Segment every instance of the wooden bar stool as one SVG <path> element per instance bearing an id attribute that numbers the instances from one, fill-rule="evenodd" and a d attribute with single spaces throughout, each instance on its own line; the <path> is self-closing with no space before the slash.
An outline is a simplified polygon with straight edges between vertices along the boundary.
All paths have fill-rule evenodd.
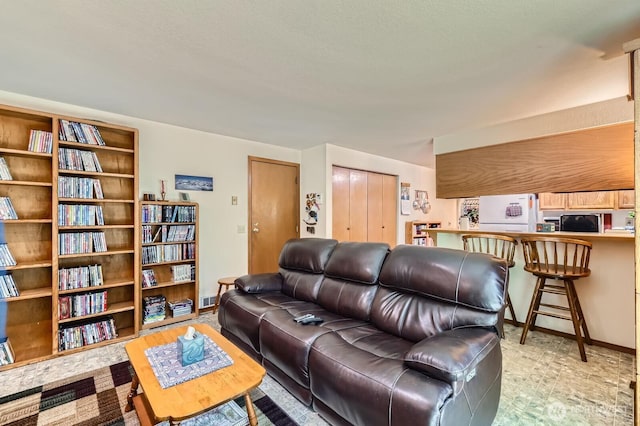
<path id="1" fill-rule="evenodd" d="M 225 278 L 220 278 L 218 281 L 218 289 L 216 299 L 213 308 L 213 313 L 214 315 L 217 311 L 219 307 L 221 295 L 221 291 L 223 286 L 225 287 L 225 291 L 229 289 L 230 286 L 234 285 L 235 279 L 238 277 L 223 277 Z"/>
<path id="2" fill-rule="evenodd" d="M 517 241 L 513 238 L 508 236 L 497 234 L 463 234 L 462 238 L 464 246 L 464 250 L 472 252 L 477 252 L 489 254 L 506 260 L 509 268 L 512 268 L 515 264 L 514 258 Z M 508 291 L 508 285 L 507 283 L 506 306 L 509 310 L 513 321 L 516 326 L 521 326 L 517 319 Z M 504 331 L 501 329 L 501 337 L 504 337 Z"/>
<path id="3" fill-rule="evenodd" d="M 520 343 L 524 345 L 529 329 L 534 329 L 536 319 L 539 314 L 572 321 L 582 361 L 587 362 L 583 341 L 591 345 L 591 340 L 574 284 L 575 279 L 590 276 L 589 263 L 592 243 L 578 239 L 551 237 L 531 237 L 521 239 L 525 260 L 525 270 L 535 275 L 537 280 Z M 544 293 L 566 295 L 569 307 L 540 302 Z M 552 285 L 547 284 L 547 279 L 559 280 L 563 285 L 556 284 Z M 560 312 L 568 310 L 569 316 Z M 540 306 L 551 310 L 540 310 Z M 581 331 L 584 331 L 584 339 Z"/>

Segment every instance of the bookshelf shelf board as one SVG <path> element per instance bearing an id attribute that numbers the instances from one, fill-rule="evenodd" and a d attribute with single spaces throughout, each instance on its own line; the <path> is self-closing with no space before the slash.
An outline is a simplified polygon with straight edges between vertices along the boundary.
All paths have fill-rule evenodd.
<path id="1" fill-rule="evenodd" d="M 173 265 L 177 264 L 194 263 L 196 259 L 182 259 L 184 260 L 169 261 L 165 262 L 153 263 L 142 264 L 143 269 L 144 268 L 152 266 L 165 265 Z"/>
<path id="2" fill-rule="evenodd" d="M 144 243 L 141 245 L 145 246 L 149 246 L 168 245 L 172 245 L 184 243 L 182 244 L 194 243 L 197 241 L 193 240 L 186 240 L 184 241 L 172 241 L 162 242 Z"/>
<path id="3" fill-rule="evenodd" d="M 81 293 L 91 291 L 97 291 L 101 289 L 106 289 L 113 288 L 117 287 L 130 286 L 134 284 L 133 280 L 117 281 L 113 280 L 115 281 L 107 282 L 100 286 L 96 286 L 80 288 L 76 289 L 60 290 L 58 292 L 59 295 L 64 295 L 68 294 Z"/>
<path id="4" fill-rule="evenodd" d="M 0 184 L 5 185 L 26 186 L 32 186 L 51 187 L 53 183 L 49 182 L 32 181 L 10 180 L 0 180 Z"/>
<path id="5" fill-rule="evenodd" d="M 10 266 L 3 266 L 4 270 L 9 271 L 28 269 L 40 268 L 47 267 L 52 267 L 52 260 L 38 260 L 36 261 L 21 261 L 18 265 Z"/>
<path id="6" fill-rule="evenodd" d="M 45 153 L 14 149 L 4 148 L 0 148 L 0 154 L 4 154 L 14 156 L 26 157 L 45 158 L 52 158 L 52 153 Z"/>
<path id="7" fill-rule="evenodd" d="M 164 287 L 169 287 L 178 285 L 191 284 L 195 283 L 195 281 L 193 280 L 186 280 L 184 281 L 173 281 L 161 282 L 154 286 L 150 287 L 143 287 L 142 289 L 143 291 L 147 290 L 151 290 Z"/>
<path id="8" fill-rule="evenodd" d="M 86 198 L 58 198 L 58 202 L 65 202 L 88 203 L 125 203 L 134 204 L 136 200 L 128 199 L 108 199 Z"/>
<path id="9" fill-rule="evenodd" d="M 135 307 L 132 301 L 125 301 L 127 302 L 114 303 L 110 305 L 108 309 L 102 312 L 94 314 L 87 315 L 76 317 L 72 317 L 65 319 L 59 319 L 57 323 L 62 324 L 78 321 L 81 321 L 86 319 L 102 317 L 102 316 L 111 315 L 115 313 L 128 311 L 133 310 Z"/>
<path id="10" fill-rule="evenodd" d="M 72 349 L 64 350 L 58 350 L 57 352 L 65 355 L 83 351 L 89 348 L 93 349 L 94 348 L 108 345 L 119 342 L 128 340 L 134 337 L 135 332 L 133 327 L 129 327 L 125 328 L 117 329 L 118 337 L 93 344 L 85 345 L 81 347 Z"/>
<path id="11" fill-rule="evenodd" d="M 67 231 L 70 230 L 98 229 L 130 229 L 134 228 L 134 224 L 123 224 L 121 225 L 96 225 L 74 226 L 59 226 L 58 229 L 62 231 L 63 230 Z"/>
<path id="12" fill-rule="evenodd" d="M 3 224 L 7 225 L 8 224 L 18 224 L 39 223 L 52 223 L 52 219 L 3 219 L 5 220 L 0 220 Z"/>
<path id="13" fill-rule="evenodd" d="M 75 254 L 59 255 L 58 257 L 61 259 L 75 258 L 84 257 L 107 256 L 115 255 L 120 254 L 130 254 L 135 253 L 133 249 L 129 250 L 112 250 L 104 252 L 100 252 L 82 253 Z"/>
<path id="14" fill-rule="evenodd" d="M 39 298 L 48 297 L 52 297 L 52 291 L 50 287 L 45 288 L 40 288 L 20 291 L 20 295 L 12 297 L 5 298 L 0 300 L 4 301 L 8 303 L 24 300 Z"/>
<path id="15" fill-rule="evenodd" d="M 179 322 L 180 322 L 198 317 L 195 313 L 191 313 L 191 314 L 174 317 L 169 317 L 164 320 L 145 324 L 142 325 L 141 329 L 148 329 Z"/>
<path id="16" fill-rule="evenodd" d="M 107 177 L 112 177 L 130 179 L 134 179 L 136 175 L 130 174 L 115 173 L 105 172 L 94 172 L 74 170 L 59 169 L 58 172 L 59 175 L 80 175 L 84 176 Z"/>
<path id="17" fill-rule="evenodd" d="M 110 151 L 124 153 L 135 154 L 133 149 L 114 147 L 98 145 L 86 144 L 75 142 L 63 141 L 59 141 L 59 147 L 68 147 L 87 150 L 87 149 L 92 150 Z"/>

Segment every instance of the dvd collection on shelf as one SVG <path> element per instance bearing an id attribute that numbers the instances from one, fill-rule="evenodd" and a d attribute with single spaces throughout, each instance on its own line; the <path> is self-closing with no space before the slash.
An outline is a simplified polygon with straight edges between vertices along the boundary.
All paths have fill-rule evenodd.
<path id="1" fill-rule="evenodd" d="M 195 225 L 161 225 L 153 235 L 153 225 L 142 225 L 142 231 L 143 243 L 164 242 L 180 242 L 193 241 L 195 237 Z"/>
<path id="2" fill-rule="evenodd" d="M 83 288 L 98 287 L 103 285 L 103 278 L 102 265 L 98 264 L 84 266 L 59 269 L 58 274 L 59 290 L 70 290 Z"/>
<path id="3" fill-rule="evenodd" d="M 163 321 L 166 317 L 166 298 L 162 295 L 156 295 L 152 296 L 147 296 L 143 298 L 143 324 L 149 324 L 154 322 Z"/>
<path id="4" fill-rule="evenodd" d="M 108 319 L 101 321 L 88 323 L 75 326 L 63 326 L 59 328 L 58 335 L 59 351 L 73 349 L 107 340 L 111 340 L 117 338 L 117 334 L 115 324 L 113 318 L 109 317 Z"/>
<path id="5" fill-rule="evenodd" d="M 107 291 L 96 292 L 61 296 L 58 299 L 58 311 L 60 320 L 85 316 L 105 312 L 107 309 Z"/>
<path id="6" fill-rule="evenodd" d="M 89 124 L 76 122 L 63 119 L 59 119 L 59 141 L 67 141 L 76 142 L 93 145 L 106 145 L 97 127 L 93 125 Z"/>
<path id="7" fill-rule="evenodd" d="M 53 139 L 52 132 L 40 130 L 31 130 L 29 140 L 28 151 L 42 153 L 52 153 L 52 145 Z"/>
<path id="8" fill-rule="evenodd" d="M 8 337 L 0 338 L 0 365 L 6 365 L 11 364 L 15 362 L 15 355 L 14 353 Z"/>
<path id="9" fill-rule="evenodd" d="M 102 206 L 98 205 L 66 204 L 58 204 L 58 226 L 84 226 L 105 225 Z M 2 207 L 1 196 L 0 199 L 0 217 L 1 215 Z"/>
<path id="10" fill-rule="evenodd" d="M 0 220 L 14 220 L 18 219 L 18 216 L 9 197 L 0 197 Z"/>
<path id="11" fill-rule="evenodd" d="M 158 285 L 153 269 L 145 269 L 143 270 L 142 271 L 142 287 L 145 288 L 154 287 Z"/>
<path id="12" fill-rule="evenodd" d="M 91 199 L 103 199 L 104 197 L 102 190 L 100 179 L 70 176 L 58 176 L 58 196 L 62 198 Z"/>
<path id="13" fill-rule="evenodd" d="M 12 176 L 9 170 L 8 166 L 4 157 L 0 157 L 0 180 L 13 180 Z"/>
<path id="14" fill-rule="evenodd" d="M 142 247 L 142 265 L 157 263 L 190 260 L 195 259 L 195 243 L 183 243 L 181 244 L 174 244 L 158 246 L 152 246 Z"/>
<path id="15" fill-rule="evenodd" d="M 177 317 L 191 314 L 193 305 L 193 300 L 189 299 L 185 299 L 181 300 L 172 302 L 168 302 L 169 306 L 172 311 L 172 315 L 174 318 Z"/>
<path id="16" fill-rule="evenodd" d="M 172 273 L 173 281 L 177 282 L 195 280 L 195 265 L 186 264 L 184 265 L 174 265 L 170 267 Z"/>
<path id="17" fill-rule="evenodd" d="M 15 259 L 11 253 L 10 251 L 7 243 L 0 243 L 0 266 L 14 266 L 17 264 Z"/>
<path id="18" fill-rule="evenodd" d="M 96 252 L 106 252 L 107 248 L 105 234 L 102 230 L 95 232 L 63 233 L 59 234 L 59 255 L 80 254 L 86 254 Z"/>
<path id="19" fill-rule="evenodd" d="M 176 223 L 174 222 L 184 223 L 195 222 L 196 212 L 195 206 L 189 205 L 178 205 L 176 206 L 168 205 L 148 204 L 142 206 L 141 217 L 143 223 Z"/>
<path id="20" fill-rule="evenodd" d="M 59 148 L 58 155 L 59 165 L 59 169 L 64 170 L 97 172 L 101 172 L 103 171 L 97 156 L 95 152 L 69 148 Z"/>
<path id="21" fill-rule="evenodd" d="M 16 285 L 14 280 L 12 274 L 9 273 L 5 274 L 0 274 L 0 298 L 4 298 L 15 297 L 19 296 L 19 292 Z"/>

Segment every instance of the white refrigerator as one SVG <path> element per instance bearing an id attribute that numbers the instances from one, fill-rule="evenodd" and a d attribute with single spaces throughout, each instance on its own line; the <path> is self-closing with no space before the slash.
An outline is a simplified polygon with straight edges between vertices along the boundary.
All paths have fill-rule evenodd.
<path id="1" fill-rule="evenodd" d="M 537 219 L 537 199 L 535 194 L 513 194 L 509 195 L 479 196 L 479 230 L 491 231 L 514 232 L 535 232 Z"/>

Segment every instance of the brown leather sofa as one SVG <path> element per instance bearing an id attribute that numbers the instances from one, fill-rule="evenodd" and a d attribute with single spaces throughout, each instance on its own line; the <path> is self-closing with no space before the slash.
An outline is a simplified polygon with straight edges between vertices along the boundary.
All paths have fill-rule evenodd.
<path id="1" fill-rule="evenodd" d="M 385 243 L 338 243 L 334 240 L 312 238 L 292 240 L 286 243 L 280 255 L 278 273 L 247 275 L 236 280 L 236 289 L 223 294 L 219 312 L 222 334 L 262 362 L 270 374 L 302 402 L 312 407 L 332 425 L 490 425 L 495 417 L 500 397 L 502 360 L 498 331 L 502 327 L 508 267 L 504 261 L 482 254 L 446 249 L 401 245 L 390 251 Z M 325 321 L 318 325 L 300 325 L 293 318 L 310 312 Z"/>

